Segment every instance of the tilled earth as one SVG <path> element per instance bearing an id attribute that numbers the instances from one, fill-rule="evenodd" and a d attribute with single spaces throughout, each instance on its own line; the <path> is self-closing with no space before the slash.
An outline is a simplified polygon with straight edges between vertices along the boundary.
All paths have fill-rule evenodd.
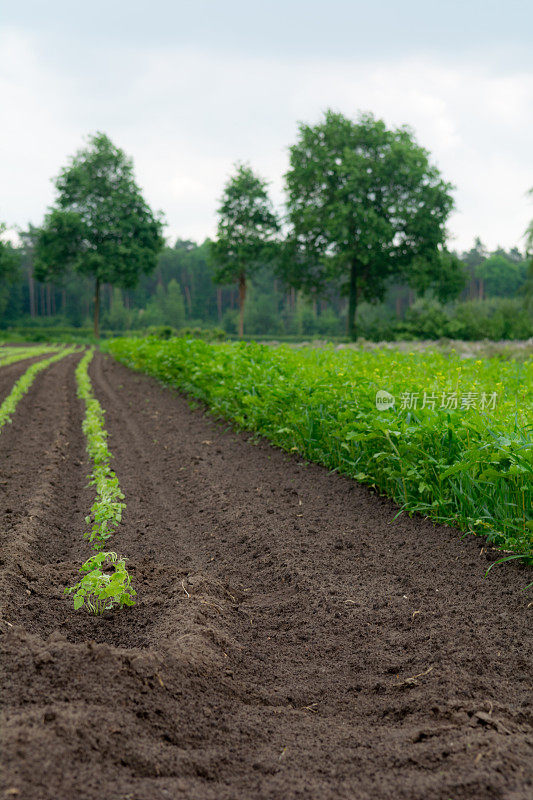
<path id="1" fill-rule="evenodd" d="M 2 796 L 19 800 L 120 800 L 375 799 L 444 800 L 533 798 L 532 594 L 521 590 L 532 577 L 517 565 L 499 566 L 483 577 L 493 555 L 479 539 L 461 539 L 457 531 L 418 518 L 396 517 L 398 507 L 362 486 L 228 429 L 176 394 L 98 354 L 90 367 L 95 391 L 105 410 L 114 467 L 126 496 L 127 511 L 111 547 L 127 557 L 138 596 L 137 606 L 95 618 L 77 611 L 61 593 L 90 553 L 82 533 L 94 492 L 87 486 L 88 464 L 81 428 L 83 408 L 75 393 L 76 353 L 41 373 L 0 436 L 0 581 L 4 718 L 2 725 Z M 15 365 L 0 371 L 0 398 L 25 368 Z"/>

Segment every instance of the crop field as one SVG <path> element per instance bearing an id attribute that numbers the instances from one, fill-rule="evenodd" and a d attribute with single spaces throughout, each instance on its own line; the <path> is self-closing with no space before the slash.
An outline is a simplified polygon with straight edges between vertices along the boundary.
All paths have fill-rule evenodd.
<path id="1" fill-rule="evenodd" d="M 192 800 L 391 800 L 529 800 L 533 794 L 533 651 L 531 638 L 533 509 L 533 361 L 382 349 L 291 348 L 185 340 L 119 339 L 106 342 L 105 351 L 72 347 L 0 348 L 0 624 L 3 697 L 1 798 L 35 799 Z"/>
<path id="2" fill-rule="evenodd" d="M 214 413 L 263 436 L 279 446 L 369 484 L 396 500 L 405 511 L 422 513 L 438 521 L 457 525 L 464 531 L 485 534 L 488 540 L 520 553 L 533 555 L 533 359 L 522 363 L 497 359 L 467 360 L 435 353 L 419 354 L 377 349 L 372 352 L 271 348 L 253 344 L 233 345 L 177 340 L 170 342 L 125 339 L 112 341 L 108 350 L 126 365 L 145 372 L 203 401 Z M 396 398 L 393 407 L 376 407 L 376 397 L 381 390 Z"/>
<path id="3" fill-rule="evenodd" d="M 13 363 L 17 363 L 24 360 L 48 354 L 55 352 L 59 348 L 46 345 L 38 347 L 32 347 L 0 346 L 0 367 L 9 365 Z"/>

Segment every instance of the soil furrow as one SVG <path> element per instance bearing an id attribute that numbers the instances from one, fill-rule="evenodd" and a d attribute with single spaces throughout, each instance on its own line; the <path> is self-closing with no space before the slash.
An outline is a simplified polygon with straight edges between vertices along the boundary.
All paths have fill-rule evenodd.
<path id="1" fill-rule="evenodd" d="M 83 549 L 82 539 L 84 519 L 90 494 L 86 491 L 84 475 L 87 471 L 81 426 L 80 406 L 75 394 L 74 369 L 78 357 L 71 354 L 37 375 L 28 393 L 22 398 L 10 422 L 0 434 L 0 473 L 1 487 L 0 528 L 2 543 L 2 603 L 7 620 L 41 633 L 53 624 L 50 606 L 42 616 L 36 612 L 35 597 L 46 597 L 50 591 L 50 579 L 69 579 L 73 566 L 69 559 L 78 559 Z M 20 598 L 20 591 L 23 585 L 29 598 Z M 15 581 L 10 590 L 6 587 Z"/>
<path id="2" fill-rule="evenodd" d="M 245 772 L 238 790 L 245 795 L 275 797 L 281 774 L 286 782 L 285 796 L 297 796 L 313 784 L 324 795 L 352 797 L 354 790 L 372 796 L 424 797 L 428 794 L 462 796 L 459 785 L 468 785 L 466 797 L 516 790 L 526 797 L 531 787 L 531 644 L 524 573 L 521 569 L 493 571 L 490 581 L 482 579 L 488 563 L 482 542 L 461 540 L 457 532 L 420 519 L 394 518 L 398 508 L 364 488 L 313 465 L 306 466 L 263 443 L 256 444 L 190 409 L 187 402 L 144 376 L 134 375 L 110 360 L 95 363 L 93 374 L 103 404 L 122 485 L 137 506 L 128 510 L 143 529 L 128 544 L 132 556 L 154 555 L 160 563 L 193 570 L 207 588 L 216 580 L 236 599 L 234 612 L 219 622 L 226 636 L 240 645 L 231 654 L 232 679 L 253 697 L 239 709 L 237 719 L 252 725 L 255 741 L 239 742 L 242 761 L 256 762 L 254 788 Z M 270 732 L 267 747 L 261 743 L 264 730 Z"/>
<path id="3" fill-rule="evenodd" d="M 0 405 L 10 393 L 15 383 L 31 365 L 48 357 L 50 354 L 44 354 L 41 356 L 26 359 L 4 366 L 0 366 Z"/>
<path id="4" fill-rule="evenodd" d="M 45 524 L 33 525 L 29 545 L 17 525 L 9 540 L 34 571 L 39 593 L 25 612 L 26 577 L 10 587 L 19 619 L 4 632 L 3 659 L 6 666 L 5 789 L 20 798 L 131 797 L 135 800 L 253 798 L 455 798 L 529 798 L 533 790 L 533 724 L 530 619 L 525 572 L 517 567 L 494 569 L 486 581 L 487 553 L 480 540 L 461 540 L 457 532 L 420 519 L 394 518 L 398 508 L 366 488 L 229 430 L 154 381 L 97 354 L 90 370 L 96 393 L 105 411 L 113 464 L 126 497 L 127 511 L 110 547 L 126 556 L 139 597 L 136 607 L 95 619 L 73 610 L 59 592 L 57 566 L 73 575 L 74 558 L 84 553 L 82 505 L 93 502 L 83 483 L 87 470 L 77 426 L 81 425 L 81 408 L 73 393 L 73 358 L 54 366 L 57 383 L 40 384 L 43 394 L 32 392 L 10 440 L 9 492 L 20 474 L 29 477 L 20 498 L 53 498 L 59 513 L 38 501 Z M 40 475 L 29 454 L 45 448 L 54 477 Z M 56 467 L 62 454 L 72 469 L 67 478 Z M 69 499 L 74 503 L 77 518 L 68 523 Z"/>

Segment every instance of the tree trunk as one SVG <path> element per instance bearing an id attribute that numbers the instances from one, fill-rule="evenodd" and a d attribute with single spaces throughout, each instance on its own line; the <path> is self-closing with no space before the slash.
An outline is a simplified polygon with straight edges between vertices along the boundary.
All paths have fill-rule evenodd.
<path id="1" fill-rule="evenodd" d="M 241 272 L 239 276 L 239 337 L 242 338 L 244 333 L 244 308 L 246 293 L 246 277 L 244 272 Z"/>
<path id="2" fill-rule="evenodd" d="M 99 339 L 99 317 L 100 295 L 100 280 L 97 276 L 95 284 L 94 310 L 94 332 L 95 338 Z"/>
<path id="3" fill-rule="evenodd" d="M 351 265 L 350 272 L 349 299 L 347 321 L 347 336 L 354 342 L 356 338 L 356 320 L 357 298 L 357 262 L 354 258 Z"/>

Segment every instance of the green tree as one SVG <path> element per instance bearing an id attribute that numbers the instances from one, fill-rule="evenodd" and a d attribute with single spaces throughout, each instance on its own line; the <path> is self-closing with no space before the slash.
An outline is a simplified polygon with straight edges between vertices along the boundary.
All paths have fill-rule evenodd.
<path id="1" fill-rule="evenodd" d="M 269 200 L 266 182 L 256 175 L 248 165 L 238 165 L 235 174 L 226 184 L 221 204 L 218 210 L 219 218 L 216 241 L 210 244 L 211 259 L 216 268 L 215 279 L 218 283 L 227 284 L 237 283 L 239 288 L 239 336 L 243 337 L 244 327 L 244 308 L 246 296 L 247 281 L 266 263 L 271 259 L 275 249 L 275 237 L 279 230 L 279 223 Z"/>
<path id="2" fill-rule="evenodd" d="M 450 184 L 443 181 L 437 168 L 429 163 L 428 153 L 416 143 L 409 129 L 388 130 L 384 123 L 370 115 L 363 115 L 355 122 L 329 110 L 323 121 L 314 126 L 300 124 L 298 142 L 290 148 L 290 167 L 285 177 L 289 218 L 292 228 L 288 245 L 292 253 L 292 273 L 288 278 L 296 285 L 322 290 L 328 281 L 334 280 L 349 297 L 347 324 L 348 334 L 354 339 L 356 334 L 355 318 L 358 300 L 382 300 L 389 278 L 406 279 L 416 288 L 420 284 L 427 285 L 430 277 L 437 279 L 441 268 L 440 255 L 445 238 L 445 222 L 453 206 Z"/>
<path id="3" fill-rule="evenodd" d="M 20 280 L 21 275 L 20 270 L 20 253 L 9 241 L 5 241 L 2 237 L 6 229 L 4 224 L 0 223 L 0 321 L 4 315 L 12 287 L 17 284 Z"/>
<path id="4" fill-rule="evenodd" d="M 111 307 L 104 316 L 104 325 L 106 325 L 113 331 L 123 331 L 130 328 L 132 313 L 125 307 L 122 295 L 122 290 L 118 287 L 113 287 Z"/>
<path id="5" fill-rule="evenodd" d="M 58 194 L 56 205 L 48 212 L 37 242 L 35 276 L 40 280 L 51 280 L 69 269 L 93 277 L 95 286 L 94 305 L 94 332 L 98 337 L 99 327 L 100 287 L 104 283 L 125 288 L 135 287 L 141 273 L 148 273 L 154 269 L 158 253 L 164 244 L 161 220 L 148 206 L 133 176 L 133 164 L 123 151 L 115 146 L 105 134 L 97 133 L 89 138 L 89 145 L 77 153 L 55 181 Z"/>
<path id="6" fill-rule="evenodd" d="M 475 272 L 476 276 L 483 282 L 484 292 L 486 296 L 491 297 L 495 296 L 504 297 L 509 297 L 514 296 L 524 281 L 523 271 L 521 265 L 511 260 L 502 254 L 494 253 L 477 266 Z"/>
<path id="7" fill-rule="evenodd" d="M 185 309 L 183 297 L 181 289 L 177 281 L 173 278 L 169 283 L 166 289 L 162 284 L 158 285 L 155 294 L 148 303 L 146 310 L 142 318 L 144 325 L 169 325 L 178 329 L 184 326 L 185 322 Z"/>
<path id="8" fill-rule="evenodd" d="M 176 280 L 172 279 L 168 284 L 163 306 L 164 316 L 164 323 L 178 329 L 184 326 L 185 322 L 185 308 L 183 296 L 180 286 Z"/>

